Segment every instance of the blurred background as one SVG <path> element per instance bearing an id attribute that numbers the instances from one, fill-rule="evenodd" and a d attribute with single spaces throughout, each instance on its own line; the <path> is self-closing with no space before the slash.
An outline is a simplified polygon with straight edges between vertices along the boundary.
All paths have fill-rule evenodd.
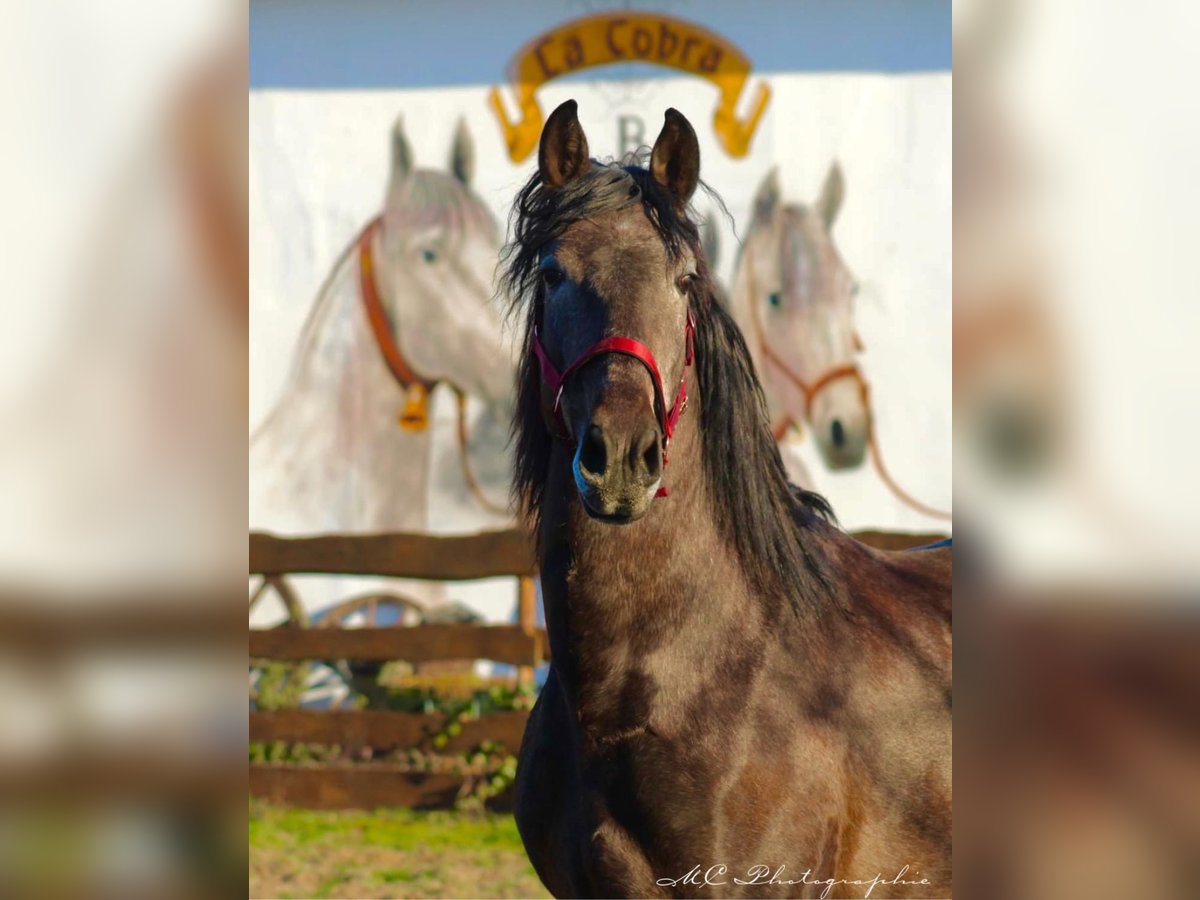
<path id="1" fill-rule="evenodd" d="M 3 315 L 0 331 L 0 697 L 0 881 L 7 893 L 240 894 L 248 813 L 242 751 L 248 742 L 263 793 L 249 805 L 252 896 L 528 896 L 538 891 L 506 815 L 486 810 L 505 791 L 511 734 L 535 687 L 536 607 L 519 547 L 470 544 L 475 567 L 426 566 L 430 580 L 364 579 L 301 536 L 406 530 L 448 537 L 507 528 L 502 378 L 509 347 L 489 316 L 482 258 L 502 237 L 507 201 L 531 168 L 526 135 L 539 127 L 521 85 L 556 72 L 532 93 L 541 115 L 575 95 L 596 156 L 618 156 L 654 139 L 663 107 L 678 105 L 698 128 L 708 178 L 730 211 L 702 209 L 719 274 L 749 333 L 790 339 L 758 359 L 792 474 L 829 496 L 847 529 L 895 534 L 950 533 L 951 480 L 958 527 L 958 892 L 1003 897 L 1194 896 L 1199 832 L 1195 515 L 1196 312 L 1189 268 L 1196 204 L 1193 49 L 1200 14 L 1182 3 L 957 2 L 931 2 L 389 3 L 385 2 L 51 3 L 5 6 L 0 52 Z M 446 627 L 511 622 L 517 637 L 480 649 L 483 662 L 448 671 L 413 644 L 409 666 L 328 659 L 289 633 L 346 597 L 386 593 L 347 612 L 347 625 Z M 420 779 L 439 788 L 445 811 L 331 811 L 359 791 L 348 779 L 285 804 L 294 768 L 345 767 L 347 751 L 391 774 L 366 773 L 367 794 Z M 764 269 L 786 206 L 805 206 L 812 229 L 836 247 L 838 297 L 819 297 Z M 343 709 L 436 717 L 382 749 L 329 739 L 334 699 Z M 364 237 L 378 295 L 416 380 L 396 379 L 373 332 L 338 314 L 362 303 Z M 568 74 L 570 22 L 602 20 L 597 46 L 676 59 L 683 68 L 622 61 Z M 246 625 L 240 617 L 248 525 L 282 536 L 252 543 L 251 720 L 245 718 Z M 810 401 L 800 386 L 845 363 L 858 372 Z M 423 446 L 382 488 L 375 479 L 401 441 Z M 700 61 L 714 49 L 739 66 L 708 79 Z M 469 317 L 435 316 L 455 283 Z M 700 27 L 689 65 L 669 35 Z M 454 751 L 464 760 L 453 773 L 436 760 Z M 336 385 L 321 405 L 304 387 Z M 803 343 L 819 325 L 840 339 Z M 325 706 L 303 703 L 324 686 Z"/>
<path id="2" fill-rule="evenodd" d="M 1188 173 L 1199 138 L 1191 118 L 1198 16 L 1187 4 L 1160 2 L 1138 5 L 976 0 L 954 4 L 954 426 L 957 538 L 956 888 L 971 895 L 1039 897 L 1193 896 L 1197 888 L 1196 858 L 1200 845 L 1200 722 L 1197 717 L 1197 561 L 1193 538 L 1198 484 L 1190 469 L 1197 432 L 1196 306 L 1188 268 L 1197 186 Z"/>
<path id="3" fill-rule="evenodd" d="M 219 2 L 85 4 L 67 1 L 42 4 L 4 3 L 0 31 L 0 100 L 5 120 L 0 139 L 0 271 L 4 280 L 0 334 L 0 699 L 0 891 L 9 896 L 228 895 L 241 892 L 245 861 L 243 568 L 245 557 L 244 415 L 246 407 L 246 26 L 244 5 Z"/>

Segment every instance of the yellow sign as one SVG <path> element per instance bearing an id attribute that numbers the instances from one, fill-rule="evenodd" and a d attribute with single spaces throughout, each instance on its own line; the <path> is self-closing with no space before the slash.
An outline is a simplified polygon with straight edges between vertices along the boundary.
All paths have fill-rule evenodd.
<path id="1" fill-rule="evenodd" d="M 769 87 L 760 83 L 748 117 L 741 121 L 734 110 L 752 68 L 744 55 L 727 40 L 693 23 L 663 15 L 618 11 L 573 20 L 541 35 L 521 49 L 510 64 L 508 73 L 520 118 L 516 123 L 509 119 L 498 88 L 492 88 L 489 99 L 502 128 L 511 160 L 519 163 L 537 148 L 544 117 L 534 93 L 541 85 L 557 77 L 591 67 L 624 62 L 646 62 L 673 68 L 705 78 L 721 91 L 712 126 L 725 150 L 733 157 L 744 157 L 769 99 Z"/>

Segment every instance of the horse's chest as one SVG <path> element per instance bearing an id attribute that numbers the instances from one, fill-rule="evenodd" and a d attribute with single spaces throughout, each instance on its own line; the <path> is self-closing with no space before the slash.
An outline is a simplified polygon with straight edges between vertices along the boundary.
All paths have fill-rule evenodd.
<path id="1" fill-rule="evenodd" d="M 586 833 L 585 866 L 598 888 L 621 895 L 658 896 L 662 892 L 656 882 L 671 867 L 664 860 L 711 856 L 719 774 L 715 768 L 688 760 L 674 740 L 667 740 L 645 729 L 595 746 L 581 768 Z"/>

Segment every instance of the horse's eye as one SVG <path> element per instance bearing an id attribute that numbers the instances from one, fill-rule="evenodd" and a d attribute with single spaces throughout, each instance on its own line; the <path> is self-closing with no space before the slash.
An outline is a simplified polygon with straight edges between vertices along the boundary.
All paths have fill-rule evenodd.
<path id="1" fill-rule="evenodd" d="M 426 263 L 432 263 L 436 261 L 437 257 L 436 251 L 430 248 L 424 248 L 422 251 L 422 257 Z"/>
<path id="2" fill-rule="evenodd" d="M 680 277 L 677 282 L 678 289 L 683 293 L 687 293 L 695 284 L 698 277 L 696 273 L 689 273 Z"/>
<path id="3" fill-rule="evenodd" d="M 563 274 L 559 269 L 552 267 L 548 267 L 540 270 L 543 283 L 548 290 L 552 290 L 559 286 L 563 280 Z"/>
<path id="4" fill-rule="evenodd" d="M 782 304 L 781 294 L 777 292 L 774 292 L 768 295 L 768 303 L 773 308 L 780 308 Z"/>

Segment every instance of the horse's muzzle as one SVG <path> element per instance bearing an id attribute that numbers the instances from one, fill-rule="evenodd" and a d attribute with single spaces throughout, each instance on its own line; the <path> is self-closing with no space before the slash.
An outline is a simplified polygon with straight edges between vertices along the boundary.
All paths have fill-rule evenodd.
<path id="1" fill-rule="evenodd" d="M 819 419 L 813 426 L 819 451 L 826 465 L 832 470 L 852 469 L 861 465 L 866 453 L 869 423 L 864 415 L 851 410 L 850 415 L 845 418 L 835 414 L 827 418 Z"/>
<path id="2" fill-rule="evenodd" d="M 594 518 L 609 522 L 624 523 L 635 521 L 648 511 L 661 481 L 663 468 L 662 435 L 657 423 L 649 417 L 631 427 L 615 428 L 596 417 L 586 428 L 577 445 L 573 465 L 575 482 L 585 510 Z"/>

